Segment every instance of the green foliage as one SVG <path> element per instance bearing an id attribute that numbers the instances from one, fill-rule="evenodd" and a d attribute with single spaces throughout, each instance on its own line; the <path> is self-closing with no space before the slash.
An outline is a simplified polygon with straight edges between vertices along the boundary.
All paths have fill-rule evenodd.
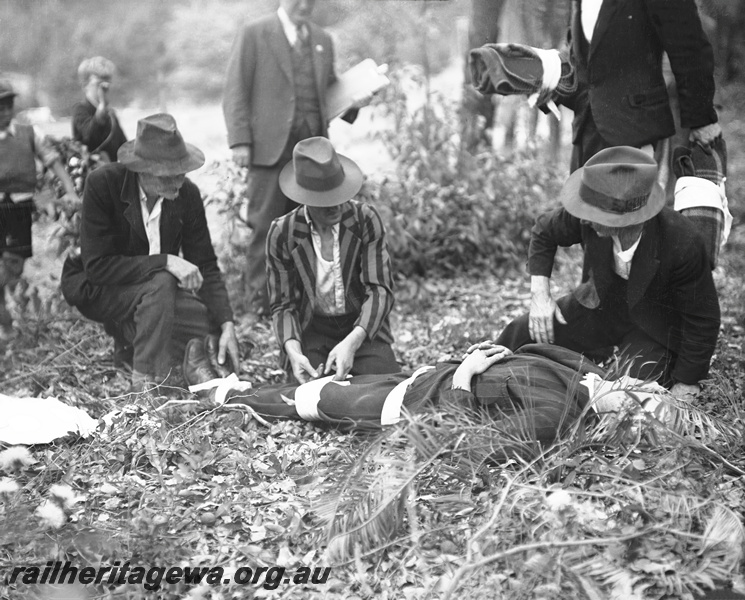
<path id="1" fill-rule="evenodd" d="M 362 195 L 380 210 L 388 230 L 389 247 L 396 270 L 406 275 L 416 274 L 448 277 L 470 271 L 504 274 L 518 268 L 526 259 L 531 227 L 536 216 L 553 205 L 562 177 L 561 171 L 551 165 L 535 150 L 502 159 L 482 145 L 474 154 L 464 151 L 460 131 L 460 117 L 456 105 L 436 96 L 413 111 L 402 87 L 401 73 L 392 76 L 394 82 L 380 106 L 390 107 L 382 118 L 388 120 L 389 128 L 383 123 L 381 136 L 395 162 L 397 179 L 372 179 L 366 182 Z"/>

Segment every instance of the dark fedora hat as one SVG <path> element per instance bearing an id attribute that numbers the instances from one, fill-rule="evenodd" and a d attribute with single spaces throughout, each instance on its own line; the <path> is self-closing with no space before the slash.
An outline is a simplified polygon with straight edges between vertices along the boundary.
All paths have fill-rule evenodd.
<path id="1" fill-rule="evenodd" d="M 4 78 L 0 78 L 0 100 L 17 96 L 17 94 L 14 89 L 10 81 Z"/>
<path id="2" fill-rule="evenodd" d="M 138 121 L 136 138 L 125 143 L 118 149 L 118 161 L 132 171 L 149 173 L 158 176 L 179 175 L 197 169 L 203 165 L 205 161 L 204 155 L 201 150 L 190 144 L 185 143 L 178 129 L 174 118 L 170 114 L 158 113 L 144 118 Z"/>
<path id="3" fill-rule="evenodd" d="M 301 204 L 318 207 L 327 207 L 339 205 L 353 198 L 361 188 L 363 177 L 361 170 L 354 161 L 336 152 L 328 139 L 323 137 L 312 137 L 297 143 L 293 150 L 293 160 L 282 169 L 279 178 L 280 188 L 287 197 Z"/>
<path id="4" fill-rule="evenodd" d="M 560 192 L 559 199 L 566 210 L 575 217 L 610 227 L 623 227 L 643 223 L 658 214 L 665 204 L 665 192 L 657 182 L 658 166 L 654 158 L 641 149 L 625 146 L 606 148 L 599 152 L 587 161 L 585 165 L 570 175 Z"/>

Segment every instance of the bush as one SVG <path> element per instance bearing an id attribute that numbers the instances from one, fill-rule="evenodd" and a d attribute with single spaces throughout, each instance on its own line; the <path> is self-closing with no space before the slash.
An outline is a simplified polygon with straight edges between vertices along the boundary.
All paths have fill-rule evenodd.
<path id="1" fill-rule="evenodd" d="M 396 164 L 397 180 L 368 180 L 363 191 L 364 197 L 379 208 L 389 232 L 389 246 L 396 270 L 404 274 L 450 276 L 469 271 L 504 273 L 515 269 L 525 262 L 531 227 L 536 216 L 553 205 L 562 177 L 558 169 L 547 164 L 536 148 L 504 159 L 496 156 L 490 148 L 482 145 L 474 154 L 465 151 L 460 132 L 462 120 L 456 106 L 436 96 L 412 112 L 402 91 L 401 76 L 394 73 L 383 106 L 388 107 L 383 117 L 394 126 L 384 129 L 380 134 Z"/>

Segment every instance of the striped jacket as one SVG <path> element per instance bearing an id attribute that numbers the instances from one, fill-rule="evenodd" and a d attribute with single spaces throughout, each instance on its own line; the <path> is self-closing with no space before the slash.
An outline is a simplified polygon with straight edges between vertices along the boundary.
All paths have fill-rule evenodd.
<path id="1" fill-rule="evenodd" d="M 346 297 L 346 313 L 358 315 L 355 324 L 365 329 L 369 338 L 392 343 L 389 315 L 394 303 L 392 275 L 383 224 L 376 210 L 370 205 L 351 199 L 343 212 L 339 230 L 339 239 L 343 278 Z M 302 340 L 302 334 L 312 321 L 315 306 L 316 260 L 309 224 L 302 206 L 272 222 L 267 239 L 267 279 L 270 305 L 276 337 L 282 348 L 288 339 Z"/>

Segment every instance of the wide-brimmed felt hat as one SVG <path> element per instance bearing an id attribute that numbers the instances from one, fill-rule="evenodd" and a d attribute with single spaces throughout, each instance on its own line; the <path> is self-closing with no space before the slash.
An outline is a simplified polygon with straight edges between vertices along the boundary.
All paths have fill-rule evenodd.
<path id="1" fill-rule="evenodd" d="M 174 118 L 170 114 L 158 113 L 144 118 L 138 121 L 136 138 L 125 143 L 118 149 L 118 161 L 132 171 L 149 173 L 158 176 L 179 175 L 197 169 L 205 163 L 204 153 L 195 146 L 185 143 L 178 129 Z"/>
<path id="2" fill-rule="evenodd" d="M 321 137 L 313 137 L 298 142 L 293 150 L 293 159 L 280 171 L 279 182 L 281 190 L 287 197 L 300 204 L 318 207 L 329 207 L 339 205 L 353 198 L 359 192 L 364 176 L 356 163 L 350 159 L 337 153 L 327 138 Z"/>
<path id="3" fill-rule="evenodd" d="M 602 150 L 588 160 L 584 166 L 570 175 L 560 192 L 559 199 L 566 210 L 576 217 L 610 227 L 623 227 L 643 223 L 658 214 L 665 204 L 665 192 L 657 182 L 658 166 L 654 158 L 641 149 L 625 146 L 618 146 Z"/>
<path id="4" fill-rule="evenodd" d="M 4 78 L 0 78 L 0 100 L 17 96 L 17 94 L 14 89 L 10 81 Z"/>

